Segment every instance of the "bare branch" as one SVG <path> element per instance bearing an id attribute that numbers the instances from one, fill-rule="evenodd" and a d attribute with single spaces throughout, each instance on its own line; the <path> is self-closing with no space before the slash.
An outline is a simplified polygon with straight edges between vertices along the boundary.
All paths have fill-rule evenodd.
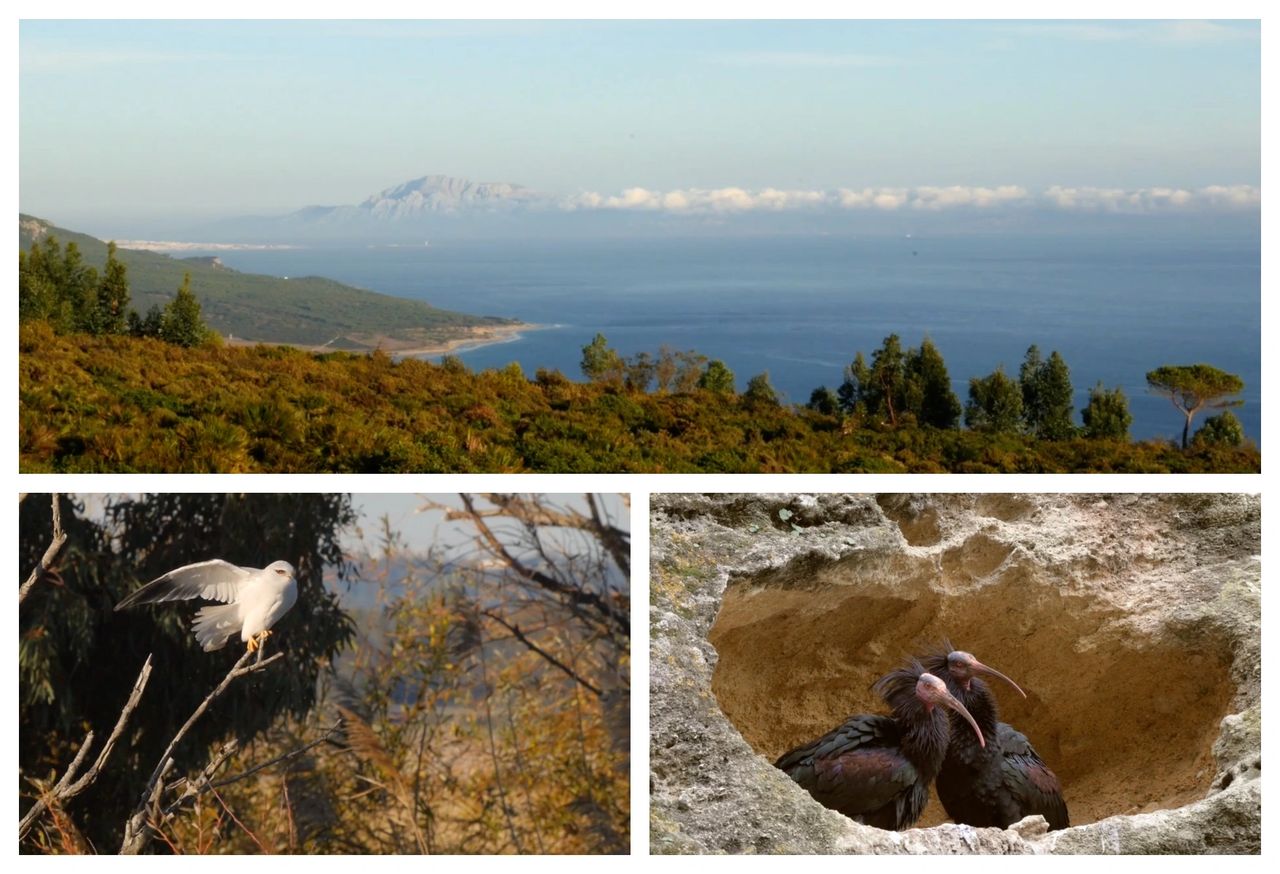
<path id="1" fill-rule="evenodd" d="M 125 833 L 120 852 L 124 854 L 136 854 L 141 852 L 150 841 L 153 828 L 148 827 L 152 821 L 159 821 L 159 800 L 165 788 L 163 781 L 164 776 L 173 765 L 172 753 L 196 722 L 233 681 L 239 678 L 262 670 L 283 657 L 284 653 L 278 653 L 264 660 L 260 648 L 252 665 L 248 663 L 255 653 L 247 650 L 218 685 L 195 710 L 169 743 L 152 773 L 137 805 L 126 823 Z"/>
<path id="2" fill-rule="evenodd" d="M 37 581 L 45 576 L 65 544 L 67 539 L 67 535 L 62 526 L 59 497 L 58 492 L 51 495 L 52 507 L 53 538 L 38 566 L 32 570 L 27 580 L 20 586 L 19 603 L 23 602 Z"/>
<path id="3" fill-rule="evenodd" d="M 527 637 L 517 625 L 509 623 L 499 615 L 488 610 L 483 610 L 481 613 L 497 622 L 509 631 L 520 642 L 598 697 L 602 696 L 602 691 L 574 671 L 553 655 L 539 646 Z"/>
<path id="4" fill-rule="evenodd" d="M 98 755 L 92 767 L 81 776 L 76 776 L 92 744 L 93 732 L 89 732 L 68 769 L 51 790 L 38 800 L 20 821 L 19 834 L 20 841 L 44 811 L 54 804 L 60 805 L 80 794 L 96 780 L 123 732 L 128 721 L 140 700 L 152 670 L 152 660 L 150 654 L 144 663 L 114 728 Z"/>

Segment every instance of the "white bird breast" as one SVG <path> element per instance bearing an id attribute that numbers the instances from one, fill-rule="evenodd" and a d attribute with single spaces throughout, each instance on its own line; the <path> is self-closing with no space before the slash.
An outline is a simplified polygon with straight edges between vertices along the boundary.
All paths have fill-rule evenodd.
<path id="1" fill-rule="evenodd" d="M 256 573 L 253 578 L 245 582 L 237 600 L 242 606 L 242 622 L 241 639 L 246 642 L 256 635 L 270 628 L 297 602 L 297 586 L 293 574 L 280 575 L 270 567 Z"/>

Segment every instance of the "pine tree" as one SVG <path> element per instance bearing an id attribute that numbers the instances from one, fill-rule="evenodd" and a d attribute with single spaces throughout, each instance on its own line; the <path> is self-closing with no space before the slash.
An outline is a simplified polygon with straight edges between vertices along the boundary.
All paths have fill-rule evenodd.
<path id="1" fill-rule="evenodd" d="M 770 382 L 769 373 L 766 371 L 750 378 L 745 391 L 743 397 L 749 404 L 770 405 L 778 405 L 780 402 L 776 391 Z"/>
<path id="2" fill-rule="evenodd" d="M 205 341 L 209 334 L 209 330 L 203 323 L 200 304 L 190 288 L 190 274 L 186 273 L 175 298 L 166 305 L 160 318 L 159 335 L 166 342 L 185 347 L 193 347 Z"/>
<path id="3" fill-rule="evenodd" d="M 915 415 L 919 424 L 944 429 L 957 427 L 962 411 L 962 407 L 951 386 L 950 378 L 943 357 L 930 339 L 925 337 L 918 349 L 909 350 L 906 357 L 906 389 L 904 393 L 906 408 Z"/>
<path id="4" fill-rule="evenodd" d="M 129 311 L 130 297 L 126 266 L 116 258 L 117 246 L 111 241 L 108 245 L 107 262 L 97 288 L 96 304 L 97 308 L 96 325 L 98 333 L 119 334 L 126 331 Z"/>
<path id="5" fill-rule="evenodd" d="M 1042 360 L 1037 346 L 1032 345 L 1028 350 L 1020 371 L 1019 379 L 1023 405 L 1022 417 L 1026 432 L 1040 439 L 1051 440 L 1069 439 L 1077 433 L 1073 421 L 1074 409 L 1073 390 L 1070 379 L 1070 371 L 1061 355 L 1054 350 L 1047 361 Z"/>

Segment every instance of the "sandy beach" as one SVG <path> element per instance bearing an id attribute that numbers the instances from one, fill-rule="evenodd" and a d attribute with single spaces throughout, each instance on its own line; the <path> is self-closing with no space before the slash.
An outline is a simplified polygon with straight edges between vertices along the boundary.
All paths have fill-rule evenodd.
<path id="1" fill-rule="evenodd" d="M 540 329 L 547 326 L 527 323 L 481 325 L 458 329 L 459 335 L 450 339 L 427 343 L 417 338 L 396 337 L 391 335 L 354 333 L 343 335 L 323 344 L 286 343 L 268 340 L 249 340 L 241 338 L 224 338 L 225 344 L 237 346 L 264 345 L 283 345 L 317 353 L 340 351 L 357 352 L 368 352 L 379 349 L 397 358 L 409 357 L 428 358 L 467 351 L 485 346 L 516 341 L 526 332 Z M 346 341 L 345 346 L 337 341 Z"/>

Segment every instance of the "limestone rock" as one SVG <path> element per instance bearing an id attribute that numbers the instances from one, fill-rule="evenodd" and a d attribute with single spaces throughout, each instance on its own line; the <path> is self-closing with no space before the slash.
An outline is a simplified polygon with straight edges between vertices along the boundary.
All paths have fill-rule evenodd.
<path id="1" fill-rule="evenodd" d="M 651 505 L 651 849 L 661 853 L 1258 853 L 1261 845 L 1260 505 L 1257 497 L 1236 495 L 994 495 L 654 495 Z M 1024 731 L 1063 783 L 1074 827 L 1051 833 L 1034 817 L 1003 830 L 950 824 L 935 798 L 917 828 L 896 834 L 863 826 L 819 805 L 770 763 L 790 746 L 818 735 L 852 713 L 884 710 L 867 686 L 906 655 L 944 636 L 1015 679 L 1029 693 L 1026 701 L 996 688 L 1002 718 Z"/>

